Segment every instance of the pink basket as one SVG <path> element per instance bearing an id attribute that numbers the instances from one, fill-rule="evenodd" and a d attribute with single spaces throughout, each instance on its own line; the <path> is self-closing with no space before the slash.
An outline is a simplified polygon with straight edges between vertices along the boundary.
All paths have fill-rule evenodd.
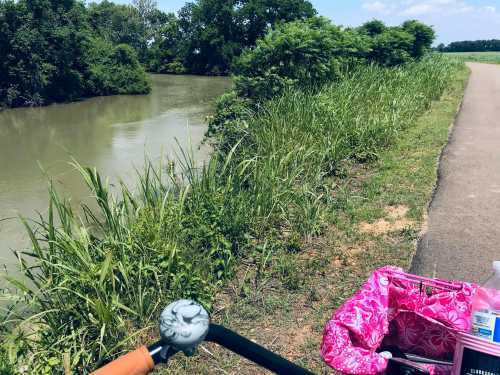
<path id="1" fill-rule="evenodd" d="M 321 351 L 324 361 L 334 369 L 345 374 L 360 375 L 374 375 L 385 372 L 388 360 L 375 351 L 382 346 L 396 346 L 403 352 L 444 360 L 452 360 L 455 349 L 457 332 L 469 332 L 470 325 L 471 305 L 472 296 L 477 287 L 473 284 L 434 279 L 430 279 L 404 273 L 402 269 L 394 267 L 384 267 L 374 272 L 360 290 L 337 310 L 325 327 Z M 450 375 L 451 366 L 426 365 L 426 369 L 433 375 Z"/>

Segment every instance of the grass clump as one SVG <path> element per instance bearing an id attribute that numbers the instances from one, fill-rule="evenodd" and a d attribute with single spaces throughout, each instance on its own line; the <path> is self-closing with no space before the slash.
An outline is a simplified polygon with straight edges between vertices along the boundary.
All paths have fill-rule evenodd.
<path id="1" fill-rule="evenodd" d="M 29 313 L 11 315 L 5 322 L 6 332 L 13 332 L 13 327 L 23 321 L 24 329 L 19 330 L 22 340 L 15 341 L 20 353 L 12 365 L 15 369 L 26 365 L 32 374 L 63 373 L 67 367 L 78 373 L 86 373 L 141 341 L 147 340 L 155 330 L 157 317 L 162 307 L 177 298 L 194 298 L 212 309 L 215 295 L 228 280 L 234 278 L 244 259 L 251 257 L 258 259 L 257 269 L 264 272 L 272 266 L 273 277 L 282 281 L 290 291 L 302 289 L 305 279 L 297 270 L 301 247 L 323 233 L 335 219 L 345 203 L 340 198 L 339 185 L 332 182 L 344 173 L 343 166 L 349 163 L 376 160 L 382 150 L 396 141 L 433 102 L 440 97 L 462 64 L 434 56 L 402 67 L 388 68 L 373 66 L 362 67 L 337 82 L 312 92 L 288 90 L 281 96 L 264 103 L 251 117 L 242 108 L 243 117 L 230 118 L 218 133 L 222 145 L 204 167 L 196 169 L 186 156 L 184 165 L 147 165 L 139 177 L 138 191 L 133 193 L 123 185 L 119 195 L 112 194 L 96 171 L 76 164 L 94 196 L 97 209 L 83 205 L 79 214 L 51 187 L 49 213 L 34 223 L 25 223 L 33 245 L 30 250 L 19 254 L 21 267 L 28 280 L 27 285 L 11 280 L 23 293 L 23 306 L 29 306 Z M 248 294 L 256 286 L 243 283 L 241 294 Z"/>

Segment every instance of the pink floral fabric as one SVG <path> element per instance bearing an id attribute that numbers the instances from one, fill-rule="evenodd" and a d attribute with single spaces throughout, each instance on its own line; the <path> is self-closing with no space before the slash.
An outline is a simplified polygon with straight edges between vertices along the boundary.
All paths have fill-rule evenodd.
<path id="1" fill-rule="evenodd" d="M 470 328 L 471 300 L 477 286 L 469 283 L 459 283 L 462 287 L 454 291 L 434 288 L 430 296 L 413 282 L 394 277 L 395 273 L 404 272 L 398 267 L 384 267 L 374 272 L 358 292 L 336 311 L 325 327 L 321 351 L 324 361 L 335 370 L 352 375 L 375 375 L 385 371 L 388 361 L 375 351 L 381 346 L 392 345 L 399 347 L 403 351 L 439 359 L 451 359 L 456 345 L 455 335 L 457 331 L 467 332 Z M 431 375 L 449 375 L 451 369 L 445 366 L 426 366 Z"/>

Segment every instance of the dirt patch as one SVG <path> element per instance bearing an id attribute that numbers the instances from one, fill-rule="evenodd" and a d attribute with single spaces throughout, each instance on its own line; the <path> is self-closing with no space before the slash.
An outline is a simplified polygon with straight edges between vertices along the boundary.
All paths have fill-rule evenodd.
<path id="1" fill-rule="evenodd" d="M 379 219 L 372 223 L 363 222 L 359 225 L 359 229 L 362 233 L 376 235 L 381 235 L 396 231 L 399 231 L 409 227 L 413 226 L 414 222 L 406 217 L 409 210 L 408 206 L 401 205 L 397 206 L 390 206 L 385 208 L 386 218 Z"/>
<path id="2" fill-rule="evenodd" d="M 283 327 L 287 330 L 282 330 L 279 335 L 276 339 L 277 343 L 280 348 L 282 353 L 285 357 L 294 361 L 301 357 L 301 352 L 304 346 L 313 335 L 316 335 L 311 326 L 312 325 L 301 325 L 302 322 L 297 322 L 295 327 Z"/>
<path id="3" fill-rule="evenodd" d="M 348 254 L 352 256 L 357 256 L 364 253 L 369 251 L 375 246 L 375 242 L 373 241 L 368 241 L 364 242 L 358 243 L 347 247 L 346 252 Z"/>
<path id="4" fill-rule="evenodd" d="M 409 210 L 409 207 L 408 207 L 404 205 L 399 205 L 397 206 L 392 206 L 386 207 L 384 211 L 385 211 L 389 218 L 395 220 L 400 219 L 405 217 Z"/>

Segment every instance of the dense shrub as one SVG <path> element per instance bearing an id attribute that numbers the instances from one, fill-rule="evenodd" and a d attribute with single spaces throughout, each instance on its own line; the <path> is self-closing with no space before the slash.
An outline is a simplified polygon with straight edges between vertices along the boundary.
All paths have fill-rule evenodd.
<path id="1" fill-rule="evenodd" d="M 91 47 L 87 49 L 88 53 L 89 72 L 88 81 L 89 91 L 96 95 L 129 94 L 136 94 L 147 93 L 150 89 L 149 79 L 144 70 L 138 61 L 135 50 L 127 44 L 121 44 L 114 46 L 107 42 L 95 38 L 91 43 Z"/>
<path id="2" fill-rule="evenodd" d="M 432 28 L 418 21 L 412 20 L 404 22 L 401 26 L 393 27 L 388 27 L 378 20 L 374 20 L 366 23 L 357 29 L 361 34 L 368 36 L 371 50 L 368 56 L 369 60 L 376 63 L 387 66 L 394 66 L 404 64 L 416 59 L 420 59 L 430 50 L 436 34 Z"/>
<path id="3" fill-rule="evenodd" d="M 371 50 L 368 56 L 369 60 L 385 66 L 392 66 L 401 65 L 409 62 L 413 59 L 410 53 L 412 49 L 414 41 L 414 37 L 402 29 L 390 28 L 383 32 L 373 36 L 370 42 L 371 46 Z"/>
<path id="4" fill-rule="evenodd" d="M 414 20 L 410 20 L 403 23 L 401 27 L 406 32 L 413 36 L 414 40 L 410 53 L 414 59 L 419 59 L 423 57 L 431 48 L 436 36 L 435 32 L 433 28 L 418 21 Z"/>
<path id="5" fill-rule="evenodd" d="M 312 88 L 327 82 L 334 81 L 346 71 L 360 64 L 374 63 L 385 66 L 397 66 L 422 58 L 429 49 L 435 37 L 433 29 L 417 21 L 408 21 L 399 27 L 389 27 L 377 20 L 368 22 L 356 29 L 345 29 L 334 25 L 326 18 L 316 17 L 305 20 L 295 21 L 277 25 L 258 41 L 254 48 L 246 49 L 233 65 L 233 71 L 236 90 L 239 96 L 260 100 L 273 97 L 289 87 Z"/>
<path id="6" fill-rule="evenodd" d="M 122 93 L 144 93 L 149 91 L 149 84 L 144 73 L 144 69 L 138 64 L 136 55 L 128 51 L 127 47 L 114 47 L 109 43 L 105 43 L 93 34 L 88 22 L 87 10 L 82 3 L 71 0 L 63 2 L 52 0 L 12 1 L 0 2 L 0 106 L 19 106 L 40 105 L 52 102 L 69 101 L 89 96 Z"/>
<path id="7" fill-rule="evenodd" d="M 211 142 L 216 145 L 217 149 L 227 152 L 241 139 L 243 138 L 247 129 L 249 121 L 255 112 L 255 107 L 249 99 L 239 96 L 236 91 L 232 90 L 218 98 L 215 104 L 214 115 L 208 117 L 208 127 L 207 136 L 211 138 Z"/>
<path id="8" fill-rule="evenodd" d="M 356 33 L 336 26 L 326 19 L 317 17 L 302 21 L 296 21 L 278 25 L 263 38 L 258 41 L 255 48 L 246 50 L 235 62 L 233 69 L 237 91 L 244 96 L 269 98 L 290 86 L 312 87 L 322 83 L 336 79 L 344 69 L 359 62 L 368 52 L 368 46 L 365 40 Z"/>

